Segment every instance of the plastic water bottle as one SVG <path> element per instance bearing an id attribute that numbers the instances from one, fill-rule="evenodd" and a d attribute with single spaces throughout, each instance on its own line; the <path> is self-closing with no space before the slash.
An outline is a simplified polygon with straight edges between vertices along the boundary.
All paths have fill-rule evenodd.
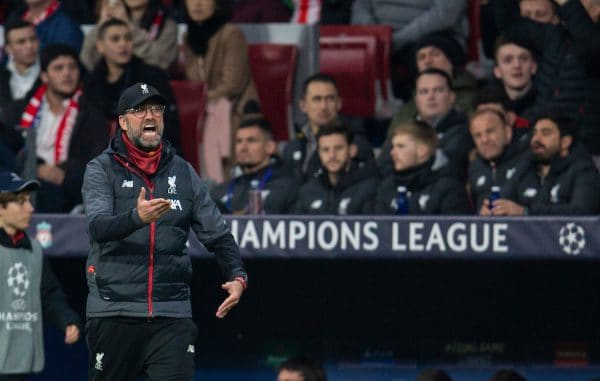
<path id="1" fill-rule="evenodd" d="M 396 215 L 407 215 L 409 212 L 409 203 L 407 195 L 407 190 L 405 186 L 399 186 L 397 187 L 396 210 Z"/>
<path id="2" fill-rule="evenodd" d="M 493 204 L 496 200 L 500 199 L 500 187 L 498 186 L 492 186 L 491 189 L 491 193 L 489 197 L 489 208 L 490 210 L 493 208 Z"/>
<path id="3" fill-rule="evenodd" d="M 251 214 L 262 214 L 263 210 L 262 205 L 262 193 L 258 186 L 260 185 L 259 180 L 253 180 L 249 183 L 251 188 L 249 192 L 249 196 L 248 213 Z"/>

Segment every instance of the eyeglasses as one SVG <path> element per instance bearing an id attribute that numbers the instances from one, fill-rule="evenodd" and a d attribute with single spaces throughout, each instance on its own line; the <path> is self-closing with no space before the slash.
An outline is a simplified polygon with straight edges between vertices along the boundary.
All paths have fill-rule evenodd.
<path id="1" fill-rule="evenodd" d="M 156 117 L 164 115 L 165 107 L 166 106 L 162 105 L 152 104 L 154 105 L 147 105 L 134 107 L 126 110 L 125 113 L 130 113 L 139 119 L 145 116 L 149 110 L 151 114 Z"/>

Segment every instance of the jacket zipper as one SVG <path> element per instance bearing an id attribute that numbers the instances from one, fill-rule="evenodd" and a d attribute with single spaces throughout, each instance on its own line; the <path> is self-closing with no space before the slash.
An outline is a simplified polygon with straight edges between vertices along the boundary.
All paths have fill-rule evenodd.
<path id="1" fill-rule="evenodd" d="M 153 315 L 153 282 L 154 260 L 155 239 L 156 227 L 156 223 L 152 222 L 150 225 L 149 246 L 149 259 L 148 278 L 147 293 L 148 315 L 150 319 Z M 115 154 L 113 155 L 115 159 L 128 170 L 142 179 L 150 191 L 149 196 L 149 200 L 153 199 L 154 184 L 141 172 L 131 166 L 128 162 Z"/>

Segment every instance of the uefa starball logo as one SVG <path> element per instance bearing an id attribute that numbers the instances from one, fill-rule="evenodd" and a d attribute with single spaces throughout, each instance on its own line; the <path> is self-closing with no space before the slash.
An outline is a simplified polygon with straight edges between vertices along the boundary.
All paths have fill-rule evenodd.
<path id="1" fill-rule="evenodd" d="M 585 230 L 581 226 L 571 222 L 565 225 L 560 229 L 559 236 L 559 243 L 566 254 L 576 256 L 584 249 L 586 245 Z"/>
<path id="2" fill-rule="evenodd" d="M 24 297 L 28 288 L 30 284 L 29 277 L 29 272 L 23 263 L 19 262 L 9 268 L 7 282 L 9 287 L 16 296 L 20 297 Z"/>

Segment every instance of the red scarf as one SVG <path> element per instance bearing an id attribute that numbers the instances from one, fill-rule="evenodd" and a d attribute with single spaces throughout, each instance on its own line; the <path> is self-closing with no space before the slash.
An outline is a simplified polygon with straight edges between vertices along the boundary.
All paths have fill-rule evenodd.
<path id="1" fill-rule="evenodd" d="M 322 4 L 322 0 L 294 0 L 294 12 L 292 16 L 291 22 L 301 24 L 316 24 L 319 22 Z"/>
<path id="2" fill-rule="evenodd" d="M 164 13 L 160 8 L 153 20 L 148 32 L 149 36 L 152 40 L 156 40 L 159 30 L 160 27 L 164 18 Z"/>
<path id="3" fill-rule="evenodd" d="M 162 152 L 162 141 L 156 150 L 149 152 L 144 151 L 138 148 L 128 137 L 124 131 L 122 133 L 122 138 L 127 150 L 129 159 L 145 174 L 149 176 L 153 175 L 157 171 Z"/>
<path id="4" fill-rule="evenodd" d="M 30 11 L 29 10 L 22 16 L 23 20 L 31 21 L 34 26 L 36 26 L 45 20 L 58 10 L 58 9 L 60 5 L 57 0 L 54 0 L 46 9 L 45 11 L 36 18 L 32 20 L 29 20 L 30 15 Z"/>
<path id="5" fill-rule="evenodd" d="M 80 108 L 79 99 L 82 93 L 81 88 L 78 88 L 70 99 L 68 104 L 59 123 L 55 140 L 54 155 L 54 164 L 59 164 L 67 160 L 68 148 L 75 123 Z M 39 113 L 44 96 L 47 90 L 47 85 L 43 84 L 38 88 L 26 107 L 20 122 L 20 128 L 26 129 L 35 128 L 41 119 Z"/>

